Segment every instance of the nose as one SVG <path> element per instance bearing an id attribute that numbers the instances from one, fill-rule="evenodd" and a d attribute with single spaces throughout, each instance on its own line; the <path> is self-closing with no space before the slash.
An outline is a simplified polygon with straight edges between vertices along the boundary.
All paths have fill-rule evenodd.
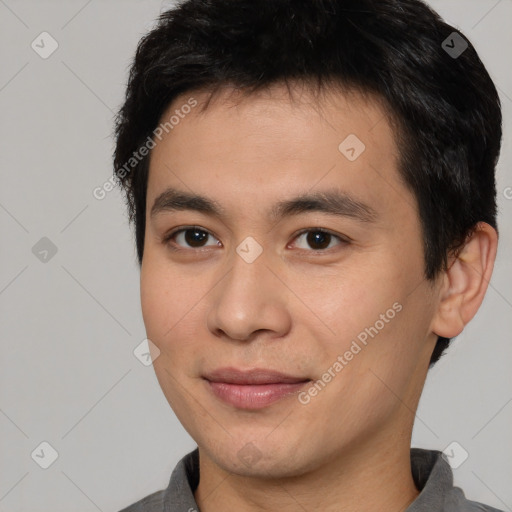
<path id="1" fill-rule="evenodd" d="M 276 275 L 279 269 L 271 269 L 263 254 L 251 263 L 247 262 L 235 252 L 231 269 L 211 292 L 211 306 L 208 313 L 207 320 L 208 329 L 216 336 L 236 340 L 249 341 L 256 337 L 258 333 L 265 332 L 267 337 L 282 337 L 291 329 L 291 316 L 287 306 L 290 299 L 290 291 Z"/>

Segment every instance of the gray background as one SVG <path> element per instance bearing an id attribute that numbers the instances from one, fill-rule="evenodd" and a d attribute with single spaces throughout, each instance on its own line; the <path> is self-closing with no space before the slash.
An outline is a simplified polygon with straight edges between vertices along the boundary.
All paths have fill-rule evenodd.
<path id="1" fill-rule="evenodd" d="M 116 189 L 100 202 L 91 193 L 111 176 L 113 114 L 121 104 L 129 64 L 139 38 L 152 26 L 154 18 L 171 2 L 147 1 L 30 1 L 0 0 L 0 38 L 1 180 L 0 199 L 1 259 L 0 284 L 1 331 L 0 402 L 0 512 L 115 511 L 165 486 L 177 461 L 196 446 L 173 414 L 160 389 L 151 366 L 145 367 L 132 353 L 146 336 L 140 310 L 138 265 L 121 195 Z M 482 308 L 442 361 L 430 372 L 417 415 L 412 445 L 442 450 L 456 440 L 470 455 L 453 474 L 469 498 L 512 511 L 512 386 L 510 333 L 512 326 L 512 188 L 511 156 L 512 78 L 510 67 L 512 0 L 430 0 L 430 4 L 471 39 L 499 89 L 504 111 L 504 144 L 497 174 L 501 238 L 494 275 Z M 48 31 L 60 46 L 48 59 L 42 59 L 30 46 L 42 31 Z M 58 459 L 44 470 L 30 456 L 46 440 L 58 453 Z M 42 263 L 33 252 L 33 247 L 45 236 L 57 247 L 57 253 Z"/>

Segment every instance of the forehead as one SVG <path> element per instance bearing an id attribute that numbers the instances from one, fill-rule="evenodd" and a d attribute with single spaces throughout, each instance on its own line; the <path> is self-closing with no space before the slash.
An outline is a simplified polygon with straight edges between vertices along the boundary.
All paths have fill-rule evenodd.
<path id="1" fill-rule="evenodd" d="M 399 156 L 393 129 L 386 109 L 378 98 L 355 91 L 327 90 L 318 95 L 306 88 L 290 89 L 283 84 L 246 95 L 237 90 L 226 87 L 213 96 L 207 91 L 195 91 L 183 94 L 176 98 L 161 117 L 162 125 L 174 115 L 174 123 L 152 151 L 147 196 L 154 199 L 165 187 L 172 186 L 212 196 L 228 204 L 242 201 L 244 207 L 255 207 L 257 200 L 273 202 L 290 194 L 295 195 L 320 187 L 334 187 L 376 204 L 387 202 L 396 204 L 398 199 L 413 205 L 414 201 L 401 181 L 398 171 Z M 195 105 L 191 110 L 184 105 Z"/>
<path id="2" fill-rule="evenodd" d="M 312 86 L 295 84 L 289 85 L 278 83 L 252 93 L 229 86 L 224 86 L 215 91 L 196 91 L 183 94 L 174 99 L 164 112 L 160 121 L 164 123 L 172 116 L 185 108 L 192 98 L 197 102 L 197 106 L 185 115 L 180 116 L 179 124 L 187 126 L 201 132 L 200 123 L 205 130 L 201 136 L 210 135 L 214 138 L 231 137 L 230 128 L 235 121 L 237 133 L 251 133 L 263 139 L 270 139 L 277 133 L 281 132 L 290 136 L 281 140 L 283 145 L 292 143 L 293 136 L 306 135 L 306 131 L 318 133 L 329 128 L 338 138 L 350 131 L 375 145 L 382 145 L 396 152 L 395 139 L 391 125 L 390 109 L 384 99 L 370 93 L 338 86 L 327 86 L 317 90 Z M 210 130 L 208 125 L 217 124 L 219 120 L 225 121 L 223 125 L 217 125 L 215 130 Z M 173 133 L 183 131 L 174 126 Z M 378 123 L 380 128 L 372 133 Z M 333 141 L 326 138 L 326 144 Z M 185 117 L 190 122 L 184 123 Z"/>

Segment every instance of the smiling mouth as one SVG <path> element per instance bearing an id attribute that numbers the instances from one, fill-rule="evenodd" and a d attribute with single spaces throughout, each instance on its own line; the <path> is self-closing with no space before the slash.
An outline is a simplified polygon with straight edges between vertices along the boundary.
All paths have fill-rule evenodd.
<path id="1" fill-rule="evenodd" d="M 272 370 L 262 369 L 241 370 L 231 367 L 217 370 L 209 373 L 203 377 L 210 391 L 222 401 L 240 409 L 261 409 L 289 396 L 295 394 L 312 380 L 305 377 L 297 377 Z"/>
<path id="2" fill-rule="evenodd" d="M 307 381 L 292 383 L 252 384 L 235 384 L 231 383 L 206 381 L 214 395 L 223 401 L 240 409 L 260 409 L 268 406 L 284 398 L 295 394 L 303 387 L 312 381 Z"/>

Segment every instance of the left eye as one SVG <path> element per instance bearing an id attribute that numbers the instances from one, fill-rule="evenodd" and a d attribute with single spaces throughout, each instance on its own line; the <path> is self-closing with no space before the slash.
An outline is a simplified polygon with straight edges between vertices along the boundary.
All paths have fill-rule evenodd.
<path id="1" fill-rule="evenodd" d="M 347 241 L 341 238 L 341 237 L 330 232 L 322 229 L 312 229 L 301 232 L 296 238 L 296 240 L 299 240 L 305 236 L 305 240 L 308 245 L 317 250 L 314 252 L 317 252 L 331 248 L 331 242 L 335 239 L 342 243 L 347 243 Z"/>

